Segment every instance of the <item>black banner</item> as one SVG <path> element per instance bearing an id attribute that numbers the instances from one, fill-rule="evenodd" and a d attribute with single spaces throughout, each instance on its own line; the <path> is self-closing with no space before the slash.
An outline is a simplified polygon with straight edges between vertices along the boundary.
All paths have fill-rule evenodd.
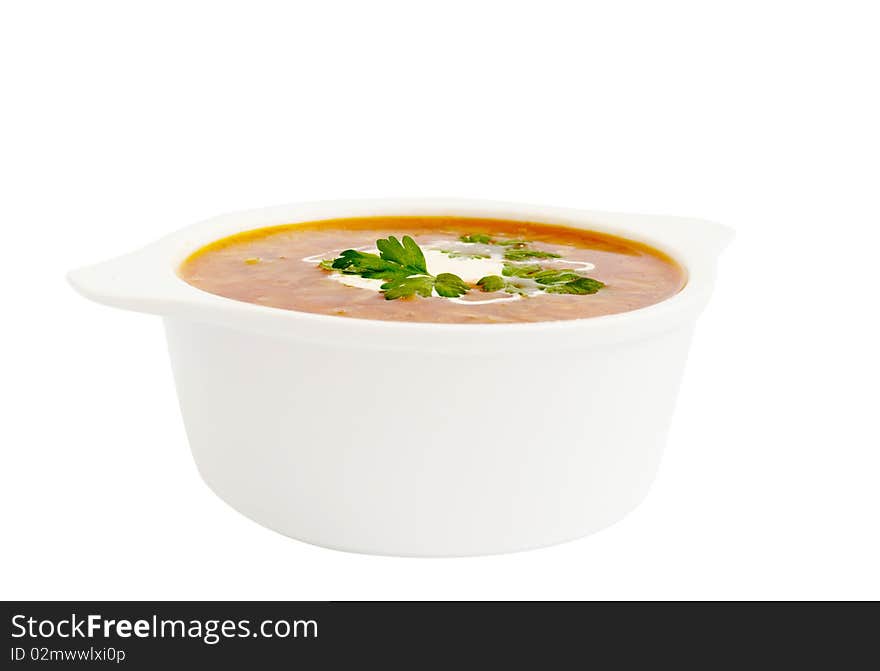
<path id="1" fill-rule="evenodd" d="M 467 668 L 506 661 L 533 662 L 539 666 L 586 666 L 597 663 L 631 666 L 650 660 L 697 664 L 709 669 L 722 662 L 756 665 L 775 664 L 788 666 L 798 658 L 837 669 L 848 662 L 863 663 L 877 656 L 872 647 L 880 621 L 880 606 L 874 603 L 569 603 L 356 602 L 21 602 L 1 604 L 8 648 L 3 652 L 4 668 L 79 666 L 137 669 L 188 664 L 250 667 L 254 665 L 314 663 L 326 666 L 341 662 L 413 668 L 441 662 Z"/>

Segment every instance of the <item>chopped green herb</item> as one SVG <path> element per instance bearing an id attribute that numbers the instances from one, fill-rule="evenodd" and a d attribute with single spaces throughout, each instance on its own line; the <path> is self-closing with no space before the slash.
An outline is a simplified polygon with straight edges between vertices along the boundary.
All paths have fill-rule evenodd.
<path id="1" fill-rule="evenodd" d="M 472 253 L 461 252 L 453 250 L 438 250 L 442 253 L 445 254 L 450 258 L 459 258 L 482 259 L 488 259 L 492 257 L 487 254 Z"/>
<path id="2" fill-rule="evenodd" d="M 459 240 L 466 243 L 493 244 L 493 239 L 489 236 L 485 234 L 467 234 L 459 236 Z"/>
<path id="3" fill-rule="evenodd" d="M 505 260 L 518 261 L 537 258 L 562 258 L 559 254 L 537 250 L 523 249 L 512 249 L 505 252 L 504 256 Z"/>
<path id="4" fill-rule="evenodd" d="M 522 248 L 526 246 L 529 241 L 521 239 L 516 239 L 494 238 L 487 234 L 466 234 L 459 237 L 460 242 L 491 245 L 510 246 L 517 248 Z"/>

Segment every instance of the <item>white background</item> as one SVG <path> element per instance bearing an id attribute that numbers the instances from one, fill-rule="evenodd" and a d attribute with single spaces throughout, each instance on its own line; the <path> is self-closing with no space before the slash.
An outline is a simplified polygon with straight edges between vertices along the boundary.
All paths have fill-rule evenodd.
<path id="1" fill-rule="evenodd" d="M 452 2 L 98 2 L 6 1 L 0 9 L 2 297 L 2 421 L 0 598 L 532 599 L 880 598 L 880 454 L 878 380 L 880 288 L 880 129 L 878 20 L 873 2 Z M 489 558 L 426 560 L 358 556 L 311 547 L 259 527 L 229 509 L 200 482 L 188 450 L 168 366 L 160 320 L 87 303 L 65 284 L 66 270 L 125 252 L 189 223 L 225 211 L 300 200 L 393 195 L 490 198 L 599 209 L 701 216 L 731 224 L 739 235 L 721 263 L 717 294 L 700 321 L 662 471 L 648 500 L 624 521 L 594 536 L 549 549 Z"/>

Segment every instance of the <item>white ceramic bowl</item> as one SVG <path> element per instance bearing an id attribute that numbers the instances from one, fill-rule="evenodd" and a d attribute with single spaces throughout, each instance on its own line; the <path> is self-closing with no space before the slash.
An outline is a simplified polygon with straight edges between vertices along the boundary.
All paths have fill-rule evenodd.
<path id="1" fill-rule="evenodd" d="M 209 486 L 231 506 L 257 522 L 293 538 L 336 549 L 389 555 L 448 556 L 500 553 L 544 546 L 584 536 L 619 520 L 644 498 L 657 470 L 695 321 L 711 293 L 717 256 L 732 237 L 731 229 L 702 220 L 582 211 L 520 204 L 453 200 L 397 199 L 306 203 L 226 214 L 181 230 L 137 252 L 70 273 L 70 282 L 85 296 L 104 304 L 163 316 L 183 418 L 198 469 Z M 617 315 L 567 321 L 513 324 L 433 324 L 351 319 L 283 310 L 228 299 L 196 289 L 178 278 L 177 267 L 191 252 L 213 240 L 252 228 L 330 218 L 400 214 L 480 216 L 544 222 L 601 231 L 648 243 L 677 259 L 688 270 L 687 286 L 677 295 L 653 306 Z"/>

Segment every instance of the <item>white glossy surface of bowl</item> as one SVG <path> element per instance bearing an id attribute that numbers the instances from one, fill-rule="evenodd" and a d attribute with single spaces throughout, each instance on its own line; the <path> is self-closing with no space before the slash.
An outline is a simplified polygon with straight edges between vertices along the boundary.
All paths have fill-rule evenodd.
<path id="1" fill-rule="evenodd" d="M 729 228 L 701 220 L 581 211 L 530 205 L 458 200 L 398 199 L 307 203 L 227 214 L 184 229 L 132 254 L 70 273 L 69 280 L 84 295 L 99 302 L 163 316 L 184 422 L 198 469 L 209 486 L 231 506 L 263 525 L 300 540 L 348 551 L 413 556 L 453 556 L 499 553 L 544 546 L 583 536 L 619 520 L 643 499 L 656 474 L 696 318 L 711 294 L 717 256 L 733 236 Z M 686 268 L 689 282 L 679 294 L 661 303 L 623 314 L 577 320 L 523 324 L 432 324 L 350 319 L 276 309 L 227 299 L 193 288 L 176 276 L 181 260 L 206 243 L 231 234 L 260 227 L 332 218 L 399 214 L 477 216 L 535 221 L 597 230 L 648 243 L 670 254 Z"/>

